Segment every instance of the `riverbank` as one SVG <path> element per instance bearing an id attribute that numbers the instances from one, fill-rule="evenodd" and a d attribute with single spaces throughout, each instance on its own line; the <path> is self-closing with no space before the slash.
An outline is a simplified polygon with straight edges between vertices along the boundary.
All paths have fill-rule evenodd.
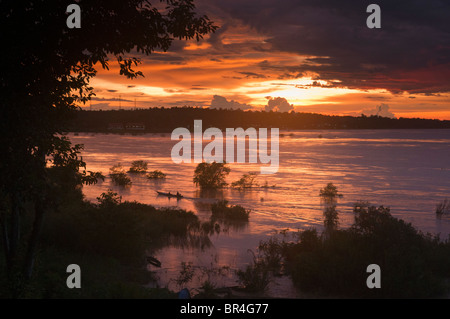
<path id="1" fill-rule="evenodd" d="M 188 107 L 156 108 L 129 110 L 97 110 L 93 111 L 81 110 L 75 112 L 75 116 L 69 127 L 69 132 L 126 133 L 140 134 L 147 133 L 170 133 L 175 129 L 181 127 L 193 129 L 194 120 L 202 120 L 205 127 L 215 127 L 221 129 L 242 127 L 265 128 L 278 128 L 282 130 L 334 129 L 450 129 L 450 121 L 412 118 L 389 118 L 377 116 L 362 116 L 358 117 L 350 116 L 338 116 L 324 115 L 315 113 L 247 111 L 237 110 L 208 109 Z"/>

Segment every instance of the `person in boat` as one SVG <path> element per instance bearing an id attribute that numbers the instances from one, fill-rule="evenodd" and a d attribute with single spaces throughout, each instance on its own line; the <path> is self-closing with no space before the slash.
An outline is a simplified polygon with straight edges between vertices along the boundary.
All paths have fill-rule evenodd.
<path id="1" fill-rule="evenodd" d="M 170 197 L 172 195 L 170 191 L 169 190 L 168 194 Z"/>
<path id="2" fill-rule="evenodd" d="M 181 197 L 181 195 L 177 190 L 177 192 L 176 196 L 179 197 Z"/>

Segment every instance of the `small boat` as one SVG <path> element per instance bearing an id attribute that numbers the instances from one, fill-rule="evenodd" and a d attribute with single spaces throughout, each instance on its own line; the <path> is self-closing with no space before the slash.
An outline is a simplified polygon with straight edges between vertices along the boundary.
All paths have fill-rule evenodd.
<path id="1" fill-rule="evenodd" d="M 159 194 L 157 195 L 165 196 L 171 198 L 171 197 L 175 197 L 179 199 L 185 197 L 178 193 L 176 194 L 171 194 L 169 191 L 169 193 L 157 191 L 155 191 Z"/>
<path id="2" fill-rule="evenodd" d="M 147 258 L 146 258 L 148 263 L 154 265 L 152 266 L 161 267 L 161 262 L 157 259 L 156 258 L 151 256 L 147 256 Z"/>

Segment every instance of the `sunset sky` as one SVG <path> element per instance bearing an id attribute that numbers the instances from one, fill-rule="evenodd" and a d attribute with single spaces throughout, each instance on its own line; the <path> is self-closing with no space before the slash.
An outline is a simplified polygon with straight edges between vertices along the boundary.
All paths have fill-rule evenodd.
<path id="1" fill-rule="evenodd" d="M 384 116 L 450 119 L 450 4 L 449 0 L 349 1 L 320 0 L 196 0 L 199 13 L 206 14 L 220 28 L 200 42 L 174 41 L 168 52 L 155 52 L 148 57 L 141 56 L 142 64 L 136 68 L 144 73 L 144 78 L 129 80 L 119 75 L 118 68 L 111 62 L 110 72 L 101 70 L 92 82 L 96 96 L 84 107 L 89 109 L 144 108 L 160 106 L 192 106 L 201 107 L 308 112 L 342 115 L 378 114 Z M 366 9 L 369 3 L 377 3 L 381 8 L 381 29 L 369 29 L 366 25 Z"/>

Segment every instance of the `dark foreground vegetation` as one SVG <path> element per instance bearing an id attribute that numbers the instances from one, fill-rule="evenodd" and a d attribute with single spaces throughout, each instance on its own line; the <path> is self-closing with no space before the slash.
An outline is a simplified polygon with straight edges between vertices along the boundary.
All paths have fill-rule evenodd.
<path id="1" fill-rule="evenodd" d="M 290 275 L 295 286 L 310 297 L 317 298 L 327 297 L 338 298 L 447 298 L 450 291 L 450 241 L 442 241 L 439 237 L 421 233 L 410 224 L 394 217 L 390 213 L 389 208 L 372 206 L 367 203 L 357 203 L 354 209 L 355 219 L 353 225 L 346 229 L 330 228 L 325 214 L 324 230 L 322 233 L 313 228 L 294 234 L 294 240 L 287 240 L 287 232 L 282 232 L 282 240 L 278 235 L 260 244 L 254 264 L 241 274 L 254 279 L 251 284 L 268 284 L 268 272 L 283 272 Z M 369 289 L 366 283 L 368 276 L 367 267 L 372 264 L 380 265 L 381 272 L 381 288 Z M 335 210 L 335 206 L 327 206 L 328 210 Z"/>
<path id="2" fill-rule="evenodd" d="M 96 252 L 101 251 L 96 242 L 84 242 L 84 235 L 100 233 L 105 226 L 111 235 L 103 238 L 125 245 L 127 238 L 113 238 L 114 231 L 121 225 L 107 224 L 115 218 L 123 218 L 122 214 L 100 208 L 84 207 L 74 210 L 68 208 L 60 211 L 61 216 L 67 216 L 61 222 L 65 227 L 54 224 L 52 229 L 46 222 L 52 223 L 59 216 L 53 215 L 61 198 L 74 205 L 82 205 L 67 199 L 64 192 L 57 197 L 57 190 L 66 180 L 54 180 L 47 167 L 66 168 L 73 175 L 78 172 L 84 183 L 94 183 L 101 175 L 84 170 L 85 166 L 77 158 L 81 147 L 72 145 L 61 133 L 68 131 L 72 117 L 79 107 L 89 101 L 94 93 L 90 81 L 100 69 L 109 69 L 113 62 L 119 73 L 129 79 L 143 76 L 142 71 L 135 69 L 141 62 L 141 58 L 155 51 L 168 51 L 174 39 L 198 41 L 204 36 L 213 32 L 218 28 L 208 17 L 199 13 L 192 0 L 178 1 L 163 1 L 154 6 L 149 2 L 137 0 L 109 1 L 94 4 L 101 6 L 94 9 L 87 3 L 83 4 L 82 18 L 84 27 L 96 26 L 95 32 L 68 32 L 66 21 L 67 1 L 57 1 L 45 6 L 43 0 L 28 0 L 20 1 L 4 0 L 0 5 L 1 29 L 10 31 L 2 34 L 3 43 L 8 43 L 7 49 L 2 51 L 0 79 L 0 144 L 3 150 L 0 165 L 0 234 L 2 275 L 0 284 L 1 296 L 52 296 L 50 286 L 65 269 L 50 270 L 52 264 L 61 266 L 65 255 L 71 263 L 81 258 L 74 258 L 74 253 L 79 253 L 83 260 L 94 260 L 89 249 Z M 80 240 L 71 253 L 61 245 L 67 241 L 66 232 L 74 236 L 79 232 Z M 63 237 L 40 243 L 39 238 L 48 238 L 50 230 L 60 232 Z M 106 258 L 99 258 L 104 264 L 93 267 L 101 278 L 103 269 L 110 269 Z M 120 170 L 118 175 L 112 174 L 118 184 L 127 183 L 126 176 Z M 116 280 L 105 280 L 104 284 L 111 285 Z M 83 218 L 83 213 L 90 216 L 88 223 Z M 140 206 L 135 209 L 142 214 L 144 209 Z M 55 252 L 49 253 L 50 246 L 54 246 Z M 116 261 L 116 256 L 103 255 Z M 110 25 L 114 25 L 115 32 L 110 32 Z M 69 213 L 79 211 L 75 218 Z M 82 289 L 86 294 L 93 289 Z M 101 292 L 93 295 L 104 296 Z M 114 216 L 102 217 L 110 213 Z"/>
<path id="3" fill-rule="evenodd" d="M 450 243 L 442 242 L 436 237 L 422 234 L 410 225 L 390 215 L 388 207 L 355 207 L 355 221 L 351 228 L 344 230 L 334 230 L 327 238 L 323 238 L 314 230 L 303 231 L 300 235 L 299 242 L 286 247 L 286 259 L 295 284 L 300 288 L 306 291 L 335 296 L 399 298 L 418 298 L 441 297 L 446 296 L 449 288 L 448 281 L 450 277 Z M 366 280 L 369 275 L 365 270 L 369 264 L 378 264 L 381 269 L 381 289 L 367 289 Z"/>
<path id="4" fill-rule="evenodd" d="M 373 116 L 368 117 L 364 116 L 359 117 L 345 116 L 333 116 L 310 113 L 303 113 L 293 112 L 289 113 L 253 111 L 206 109 L 187 107 L 179 107 L 175 108 L 158 108 L 130 110 L 84 111 L 78 111 L 68 130 L 75 132 L 114 132 L 118 133 L 127 131 L 136 132 L 169 133 L 179 127 L 185 127 L 193 130 L 194 120 L 202 120 L 205 126 L 223 129 L 231 127 L 257 127 L 288 129 L 294 130 L 299 129 L 431 129 L 450 128 L 450 121 L 405 118 L 395 119 Z M 139 131 L 133 124 L 139 124 Z"/>
<path id="5" fill-rule="evenodd" d="M 166 245 L 181 242 L 186 246 L 209 245 L 208 234 L 213 229 L 200 222 L 194 213 L 178 209 L 157 209 L 151 206 L 134 202 L 123 202 L 117 194 L 109 191 L 99 196 L 97 205 L 83 200 L 80 188 L 60 188 L 59 201 L 55 203 L 55 209 L 48 212 L 41 236 L 34 273 L 30 280 L 24 280 L 19 271 L 13 276 L 0 276 L 0 298 L 169 298 L 176 297 L 176 293 L 163 289 L 153 289 L 144 286 L 155 280 L 153 273 L 148 271 L 146 257 Z M 65 271 L 69 264 L 78 264 L 82 271 L 81 289 L 69 289 L 65 283 L 69 274 Z M 0 257 L 0 265 L 4 270 L 5 260 Z"/>

